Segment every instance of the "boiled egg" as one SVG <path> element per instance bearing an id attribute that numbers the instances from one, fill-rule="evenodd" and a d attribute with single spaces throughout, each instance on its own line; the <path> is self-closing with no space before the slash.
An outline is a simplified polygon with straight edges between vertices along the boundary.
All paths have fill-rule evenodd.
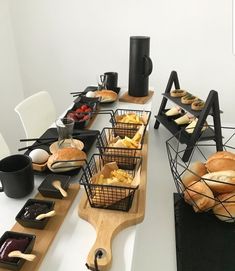
<path id="1" fill-rule="evenodd" d="M 48 152 L 42 149 L 36 149 L 32 150 L 29 154 L 29 155 L 31 158 L 33 163 L 41 164 L 46 162 L 48 160 L 49 156 Z"/>
<path id="2" fill-rule="evenodd" d="M 93 98 L 96 96 L 95 92 L 93 91 L 89 91 L 86 93 L 86 97 Z"/>

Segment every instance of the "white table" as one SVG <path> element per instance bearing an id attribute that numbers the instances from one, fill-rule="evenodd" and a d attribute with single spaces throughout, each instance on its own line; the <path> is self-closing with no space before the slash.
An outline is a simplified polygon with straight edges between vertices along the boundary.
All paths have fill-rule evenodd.
<path id="1" fill-rule="evenodd" d="M 161 98 L 160 94 L 155 93 L 151 101 L 144 105 L 131 104 L 118 102 L 110 105 L 111 109 L 120 108 L 127 108 L 138 109 L 153 110 L 149 128 L 148 165 L 147 198 L 146 196 L 146 213 L 144 221 L 140 224 L 128 228 L 120 232 L 114 239 L 112 245 L 113 260 L 112 264 L 111 271 L 130 271 L 157 270 L 172 271 L 176 270 L 173 203 L 173 193 L 175 189 L 167 158 L 165 142 L 170 136 L 169 132 L 161 125 L 158 130 L 154 130 L 153 126 L 155 121 L 154 115 L 158 110 Z M 78 205 L 84 188 L 81 188 L 70 209 L 63 223 L 47 253 L 40 268 L 41 271 L 50 271 L 55 270 L 60 271 L 75 270 L 84 271 L 88 269 L 85 266 L 87 256 L 96 238 L 96 233 L 92 226 L 78 216 Z M 18 200 L 6 197 L 4 193 L 0 193 L 0 211 L 1 215 L 0 230 L 1 235 L 7 230 L 11 229 L 15 222 L 15 216 L 28 198 L 33 197 L 37 192 L 37 188 L 43 179 L 38 176 L 35 179 L 35 188 L 32 194 L 26 198 Z M 110 126 L 108 115 L 98 115 L 92 127 L 90 128 L 102 130 L 103 126 Z"/>

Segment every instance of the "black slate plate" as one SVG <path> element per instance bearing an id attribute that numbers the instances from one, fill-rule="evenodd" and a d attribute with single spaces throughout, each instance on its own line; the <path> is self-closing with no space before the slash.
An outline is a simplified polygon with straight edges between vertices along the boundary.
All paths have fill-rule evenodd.
<path id="1" fill-rule="evenodd" d="M 78 139 L 82 141 L 84 143 L 84 147 L 83 151 L 87 154 L 88 154 L 90 149 L 95 141 L 99 132 L 98 130 L 80 130 L 74 129 L 73 131 L 74 135 L 76 133 L 92 133 L 92 135 L 86 136 L 78 135 L 80 136 L 74 136 L 74 139 Z M 40 137 L 43 138 L 58 137 L 57 129 L 55 128 L 50 128 Z M 63 172 L 59 173 L 59 172 L 56 174 L 61 174 L 71 176 L 78 174 L 78 173 L 80 170 L 81 169 L 76 169 L 67 172 Z M 37 147 L 46 150 L 50 154 L 49 147 L 52 143 L 50 140 L 50 143 L 46 143 Z M 47 170 L 41 172 L 37 171 L 35 171 L 35 174 L 46 175 L 53 173 L 48 169 L 45 169 Z M 32 148 L 27 150 L 24 154 L 29 155 L 30 151 L 35 148 L 33 146 Z M 36 142 L 32 145 L 36 147 L 37 149 L 36 145 L 39 143 L 45 142 L 43 141 L 42 141 L 38 140 L 38 142 Z"/>
<path id="2" fill-rule="evenodd" d="M 217 271 L 235 271 L 235 224 L 223 222 L 218 219 L 211 213 L 195 213 L 190 205 L 186 204 L 179 194 L 174 194 L 175 227 L 176 241 L 177 267 L 177 271 L 206 271 L 210 270 Z"/>

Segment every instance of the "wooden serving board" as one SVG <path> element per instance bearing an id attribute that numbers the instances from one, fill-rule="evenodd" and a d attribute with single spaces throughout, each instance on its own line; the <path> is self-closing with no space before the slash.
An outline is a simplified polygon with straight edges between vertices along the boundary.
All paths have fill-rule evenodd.
<path id="1" fill-rule="evenodd" d="M 50 218 L 45 228 L 40 230 L 41 229 L 26 228 L 17 223 L 12 227 L 11 231 L 32 234 L 36 235 L 36 239 L 32 254 L 34 254 L 37 256 L 33 262 L 26 261 L 20 270 L 23 271 L 37 271 L 39 268 L 46 254 L 58 231 L 63 222 L 65 217 L 77 194 L 80 188 L 80 184 L 70 184 L 70 185 L 67 191 L 69 197 L 61 199 L 49 198 L 43 197 L 39 192 L 34 198 L 39 199 L 50 200 L 55 202 L 54 210 L 56 211 L 56 215 Z M 7 269 L 0 268 L 0 271 L 4 271 Z"/>
<path id="2" fill-rule="evenodd" d="M 124 93 L 119 99 L 119 101 L 124 102 L 140 104 L 144 104 L 148 102 L 151 97 L 153 96 L 154 92 L 155 91 L 149 91 L 148 96 L 141 97 L 137 97 L 131 96 L 128 94 L 128 91 Z"/>
<path id="3" fill-rule="evenodd" d="M 145 213 L 146 192 L 147 174 L 147 137 L 148 135 L 146 131 L 142 152 L 143 161 L 140 176 L 140 184 L 138 189 L 135 194 L 131 209 L 127 212 L 94 208 L 91 208 L 86 195 L 84 191 L 78 209 L 79 216 L 93 225 L 96 231 L 96 240 L 88 255 L 87 260 L 88 265 L 94 268 L 94 261 L 95 253 L 100 249 L 104 252 L 102 257 L 97 260 L 100 271 L 104 271 L 109 269 L 111 265 L 112 259 L 112 240 L 121 230 L 133 225 L 137 224 L 143 221 Z"/>

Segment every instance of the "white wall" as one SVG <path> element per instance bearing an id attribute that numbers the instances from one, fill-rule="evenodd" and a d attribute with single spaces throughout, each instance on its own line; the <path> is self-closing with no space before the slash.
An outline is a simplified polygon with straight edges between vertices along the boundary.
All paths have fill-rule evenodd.
<path id="1" fill-rule="evenodd" d="M 17 103 L 22 100 L 23 96 L 22 82 L 18 63 L 18 58 L 16 52 L 14 40 L 14 36 L 12 30 L 11 22 L 8 5 L 9 1 L 5 0 L 0 0 L 0 120 L 1 126 L 0 131 L 3 135 L 6 141 L 10 148 L 11 153 L 16 153 L 19 146 L 18 138 L 23 134 L 23 130 L 18 120 L 18 117 L 14 111 L 14 108 Z"/>
<path id="2" fill-rule="evenodd" d="M 151 39 L 151 57 L 154 63 L 154 69 L 150 79 L 150 85 L 154 86 L 158 93 L 163 93 L 171 70 L 178 71 L 182 88 L 186 89 L 202 98 L 206 98 L 210 88 L 219 91 L 221 108 L 225 111 L 223 118 L 224 122 L 234 123 L 233 116 L 234 112 L 231 100 L 235 86 L 235 77 L 233 73 L 235 69 L 235 58 L 232 54 L 232 0 L 225 1 L 217 0 L 126 0 L 38 0 L 12 0 L 10 10 L 17 53 L 17 57 L 13 53 L 12 58 L 18 58 L 23 85 L 24 95 L 27 96 L 39 90 L 46 90 L 50 92 L 55 101 L 59 113 L 72 101 L 69 91 L 83 90 L 87 85 L 96 84 L 96 76 L 106 71 L 117 71 L 119 75 L 119 86 L 128 86 L 129 40 L 130 35 L 149 35 Z"/>

